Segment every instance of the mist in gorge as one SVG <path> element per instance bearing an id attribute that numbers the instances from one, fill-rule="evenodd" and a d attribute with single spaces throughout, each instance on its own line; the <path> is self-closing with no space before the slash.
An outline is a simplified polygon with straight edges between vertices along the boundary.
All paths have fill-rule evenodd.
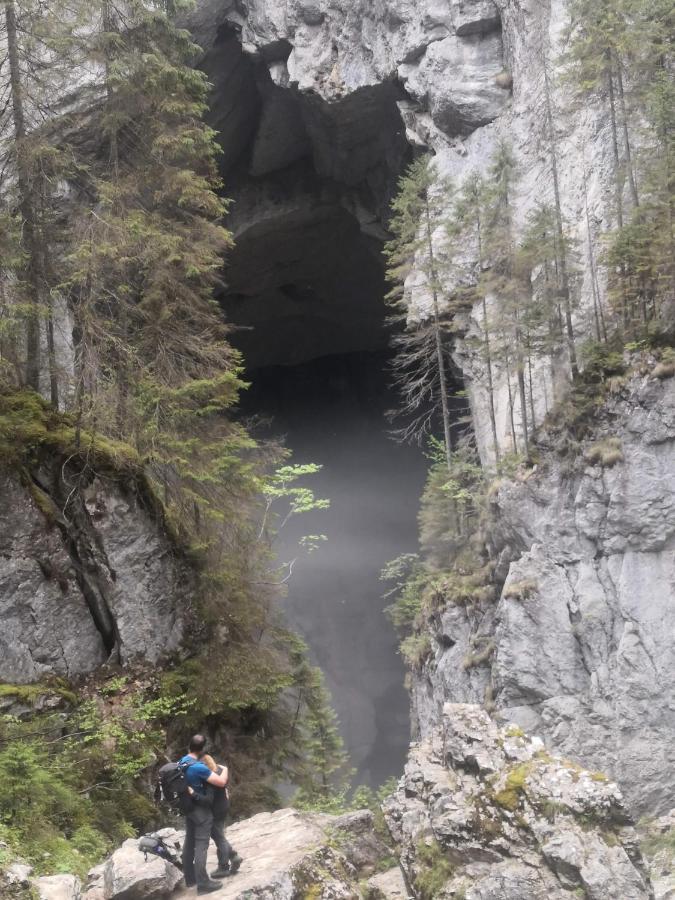
<path id="1" fill-rule="evenodd" d="M 395 403 L 388 386 L 385 351 L 328 356 L 296 366 L 274 366 L 250 374 L 251 386 L 243 400 L 243 410 L 270 419 L 264 430 L 267 436 L 282 437 L 293 453 L 292 462 L 321 464 L 321 472 L 307 480 L 317 496 L 330 498 L 331 507 L 291 519 L 281 532 L 278 544 L 279 560 L 285 563 L 298 556 L 283 604 L 289 621 L 307 640 L 313 658 L 323 668 L 355 775 L 354 783 L 375 787 L 401 771 L 409 743 L 409 698 L 404 686 L 404 665 L 397 651 L 397 635 L 384 613 L 386 585 L 379 580 L 381 568 L 392 558 L 418 548 L 416 513 L 428 463 L 420 449 L 392 441 L 385 413 Z M 298 550 L 298 540 L 305 534 L 325 534 L 328 539 L 309 555 Z"/>

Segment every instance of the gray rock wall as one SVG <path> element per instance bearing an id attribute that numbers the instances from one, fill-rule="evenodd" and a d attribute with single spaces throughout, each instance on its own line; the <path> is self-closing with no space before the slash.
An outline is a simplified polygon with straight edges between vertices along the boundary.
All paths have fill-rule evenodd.
<path id="1" fill-rule="evenodd" d="M 63 511 L 63 495 L 53 496 L 34 485 L 33 493 L 12 473 L 0 477 L 0 682 L 29 683 L 51 675 L 74 677 L 91 672 L 109 658 L 121 662 L 142 661 L 153 663 L 177 650 L 183 638 L 194 587 L 188 568 L 180 562 L 166 537 L 141 504 L 109 479 L 98 479 L 86 489 L 77 517 Z"/>
<path id="2" fill-rule="evenodd" d="M 415 681 L 414 700 L 420 734 L 425 737 L 437 724 L 445 699 L 483 701 L 487 687 L 498 712 L 544 738 L 550 747 L 618 778 L 634 810 L 652 812 L 670 809 L 675 801 L 675 701 L 672 688 L 675 677 L 675 553 L 675 380 L 660 381 L 647 375 L 635 377 L 603 410 L 592 438 L 585 442 L 572 466 L 553 450 L 545 452 L 536 470 L 526 481 L 505 481 L 494 498 L 495 552 L 500 552 L 506 581 L 497 606 L 475 611 L 452 605 L 442 613 L 434 633 L 435 659 Z M 584 454 L 606 438 L 618 439 L 623 459 L 610 468 L 585 462 Z M 494 642 L 494 654 L 484 664 L 468 670 L 463 667 L 477 633 Z"/>

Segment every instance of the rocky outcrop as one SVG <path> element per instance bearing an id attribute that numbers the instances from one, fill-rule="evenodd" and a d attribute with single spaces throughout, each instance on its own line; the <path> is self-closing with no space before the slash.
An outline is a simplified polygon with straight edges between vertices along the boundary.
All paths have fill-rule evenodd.
<path id="1" fill-rule="evenodd" d="M 412 885 L 426 897 L 480 900 L 566 900 L 572 891 L 591 900 L 647 900 L 654 897 L 636 839 L 617 786 L 601 776 L 547 755 L 540 740 L 527 738 L 515 725 L 497 729 L 485 712 L 474 706 L 446 704 L 439 727 L 427 739 L 413 746 L 399 790 L 385 804 L 385 816 L 394 837 L 400 844 L 403 867 Z"/>
<path id="2" fill-rule="evenodd" d="M 675 620 L 675 384 L 646 375 L 633 377 L 606 403 L 588 440 L 563 457 L 553 447 L 544 452 L 537 468 L 520 481 L 503 480 L 493 494 L 493 552 L 503 587 L 498 603 L 477 608 L 449 605 L 432 626 L 436 657 L 413 683 L 418 732 L 426 739 L 439 722 L 445 700 L 489 700 L 505 718 L 544 738 L 548 746 L 587 765 L 608 771 L 621 783 L 632 809 L 641 813 L 672 808 L 675 794 L 671 775 L 675 766 L 675 712 L 669 687 L 675 678 L 675 653 L 671 641 Z M 477 655 L 480 649 L 488 649 L 481 661 Z"/>
<path id="3" fill-rule="evenodd" d="M 404 777 L 383 808 L 390 836 L 369 809 L 335 816 L 286 809 L 258 815 L 228 827 L 228 838 L 244 860 L 236 876 L 225 879 L 213 900 L 399 900 L 415 897 L 431 900 L 564 900 L 574 894 L 593 900 L 653 900 L 654 896 L 633 828 L 617 786 L 602 775 L 550 756 L 539 738 L 529 738 L 513 724 L 499 729 L 478 706 L 447 704 L 440 725 L 427 740 L 413 744 Z M 92 872 L 82 891 L 83 900 L 185 900 L 194 894 L 179 885 L 180 872 L 152 855 L 145 860 L 132 839 Z M 160 833 L 170 846 L 183 835 L 167 829 Z M 661 837 L 666 831 L 665 822 L 652 826 Z M 212 847 L 209 863 L 214 868 L 217 860 Z"/>
<path id="4" fill-rule="evenodd" d="M 673 814 L 644 825 L 641 840 L 659 889 L 655 898 L 634 828 L 618 787 L 604 776 L 547 754 L 540 738 L 529 738 L 514 724 L 499 728 L 478 705 L 446 704 L 438 727 L 427 739 L 413 744 L 404 775 L 380 812 L 361 810 L 337 816 L 286 809 L 260 814 L 228 827 L 227 837 L 244 860 L 236 876 L 224 879 L 213 900 L 413 900 L 564 900 L 574 894 L 592 900 L 670 900 L 672 887 Z M 162 859 L 139 851 L 137 839 L 130 839 L 90 872 L 84 884 L 71 874 L 33 877 L 31 867 L 18 860 L 0 871 L 0 895 L 28 900 L 29 891 L 46 900 L 187 900 L 195 892 L 182 886 L 180 870 Z M 184 834 L 168 827 L 158 833 L 169 848 L 178 850 Z M 217 867 L 215 848 L 210 848 L 209 869 Z"/>
<path id="5" fill-rule="evenodd" d="M 21 481 L 17 474 L 4 473 L 0 479 L 0 682 L 29 683 L 54 674 L 71 678 L 92 671 L 109 658 L 125 663 L 135 660 L 153 663 L 178 649 L 183 636 L 192 592 L 192 578 L 166 536 L 135 493 L 109 478 L 93 478 L 74 502 L 61 474 L 46 466 Z M 54 460 L 53 467 L 59 470 L 61 463 Z"/>
<path id="6" fill-rule="evenodd" d="M 244 860 L 237 875 L 223 881 L 222 889 L 212 894 L 214 900 L 249 900 L 255 896 L 269 900 L 305 900 L 310 897 L 316 900 L 360 900 L 359 881 L 375 877 L 382 864 L 391 861 L 391 848 L 375 833 L 372 813 L 366 810 L 341 816 L 301 813 L 291 808 L 271 813 L 263 813 L 229 827 L 228 838 Z M 151 856 L 145 860 L 137 848 L 137 841 L 129 840 L 101 867 L 94 869 L 84 890 L 83 900 L 158 900 L 169 895 L 175 900 L 194 896 L 194 890 L 176 888 L 180 880 L 180 871 L 162 860 Z M 371 900 L 397 900 L 400 882 L 390 875 L 388 879 L 376 881 Z M 160 834 L 169 844 L 182 839 L 182 834 L 165 828 Z M 216 868 L 217 860 L 212 846 L 208 867 Z"/>

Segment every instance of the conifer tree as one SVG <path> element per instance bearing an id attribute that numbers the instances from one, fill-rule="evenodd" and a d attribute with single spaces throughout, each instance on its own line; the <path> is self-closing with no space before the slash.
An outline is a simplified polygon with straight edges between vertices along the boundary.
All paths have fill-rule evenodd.
<path id="1" fill-rule="evenodd" d="M 452 310 L 449 298 L 444 295 L 443 274 L 447 270 L 448 260 L 442 258 L 436 242 L 444 236 L 450 198 L 450 184 L 439 179 L 431 159 L 425 155 L 412 164 L 399 182 L 399 191 L 393 203 L 390 227 L 393 237 L 386 245 L 387 275 L 393 286 L 387 298 L 396 313 L 391 320 L 403 328 L 391 340 L 396 352 L 392 366 L 395 385 L 401 396 L 401 407 L 396 414 L 408 420 L 400 433 L 404 440 L 420 440 L 432 431 L 435 418 L 441 418 L 446 459 L 449 468 L 452 449 L 449 398 L 449 360 L 447 315 Z M 413 271 L 415 280 L 412 289 L 422 294 L 429 305 L 428 310 L 412 312 L 409 301 L 410 285 L 407 280 Z"/>
<path id="2" fill-rule="evenodd" d="M 572 316 L 572 302 L 568 258 L 568 243 L 563 222 L 559 177 L 557 137 L 553 109 L 553 101 L 547 60 L 545 51 L 543 57 L 545 116 L 554 198 L 556 253 L 557 270 L 559 274 L 560 292 L 564 316 L 564 324 L 572 378 L 578 377 L 578 370 Z"/>
<path id="3" fill-rule="evenodd" d="M 57 407 L 59 401 L 51 307 L 51 291 L 55 281 L 52 263 L 51 230 L 49 226 L 50 186 L 58 178 L 59 158 L 68 154 L 63 142 L 58 148 L 45 128 L 66 82 L 68 64 L 63 54 L 66 31 L 56 26 L 65 23 L 67 15 L 61 0 L 57 0 L 46 10 L 38 0 L 5 0 L 1 7 L 7 52 L 5 69 L 0 76 L 4 106 L 0 113 L 0 131 L 4 164 L 14 174 L 2 187 L 16 209 L 16 217 L 22 253 L 15 261 L 14 270 L 17 280 L 14 290 L 20 294 L 20 307 L 25 325 L 25 361 L 20 381 L 35 390 L 40 389 L 42 328 L 44 322 L 48 356 L 51 402 Z"/>
<path id="4" fill-rule="evenodd" d="M 502 141 L 495 151 L 489 173 L 488 189 L 485 195 L 484 218 L 486 224 L 484 245 L 488 267 L 483 275 L 479 290 L 497 297 L 497 314 L 494 326 L 506 374 L 514 453 L 517 449 L 514 415 L 514 400 L 510 380 L 512 361 L 514 366 L 520 406 L 522 439 L 525 452 L 529 456 L 529 434 L 525 366 L 526 354 L 523 319 L 525 299 L 529 294 L 529 286 L 524 283 L 517 266 L 517 251 L 512 214 L 512 194 L 516 176 L 516 161 L 510 146 Z"/>
<path id="5" fill-rule="evenodd" d="M 479 285 L 484 266 L 483 244 L 484 238 L 483 208 L 485 189 L 484 181 L 478 173 L 471 173 L 464 181 L 456 203 L 454 212 L 455 218 L 450 226 L 450 239 L 456 238 L 458 230 L 468 229 L 475 241 L 478 268 L 477 281 Z M 487 381 L 487 396 L 495 460 L 499 462 L 500 454 L 496 423 L 493 366 L 493 351 L 491 339 L 491 324 L 489 320 L 486 295 L 484 291 L 479 290 L 471 294 L 479 293 L 482 315 L 481 325 L 482 335 L 482 356 L 485 366 Z"/>

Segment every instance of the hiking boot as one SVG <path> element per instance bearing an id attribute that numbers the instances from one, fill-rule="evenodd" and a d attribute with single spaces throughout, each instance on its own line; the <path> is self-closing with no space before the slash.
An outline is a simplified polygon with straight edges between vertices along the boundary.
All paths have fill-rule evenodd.
<path id="1" fill-rule="evenodd" d="M 197 891 L 198 895 L 208 894 L 221 889 L 222 886 L 220 882 L 216 881 L 212 881 L 202 886 L 198 886 Z"/>
<path id="2" fill-rule="evenodd" d="M 214 879 L 222 879 L 228 877 L 231 873 L 229 867 L 225 866 L 226 867 L 220 866 L 218 868 L 210 873 L 210 877 Z"/>
<path id="3" fill-rule="evenodd" d="M 229 874 L 232 875 L 236 874 L 240 867 L 243 861 L 243 860 L 236 851 L 230 859 L 229 870 Z"/>

